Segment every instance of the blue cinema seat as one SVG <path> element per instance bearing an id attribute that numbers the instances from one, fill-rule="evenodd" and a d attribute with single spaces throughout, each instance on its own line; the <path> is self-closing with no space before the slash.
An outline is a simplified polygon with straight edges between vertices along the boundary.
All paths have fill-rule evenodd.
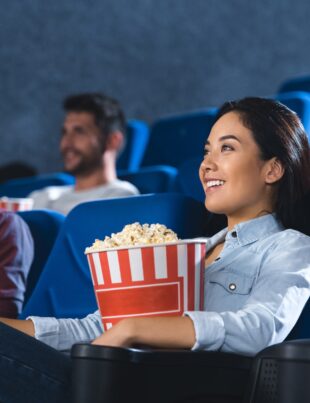
<path id="1" fill-rule="evenodd" d="M 0 185 L 0 196 L 15 197 L 27 197 L 32 191 L 40 189 L 49 186 L 54 186 L 69 185 L 74 184 L 75 180 L 73 176 L 65 173 L 58 172 L 56 173 L 38 175 L 27 178 L 13 179 L 6 182 Z"/>
<path id="2" fill-rule="evenodd" d="M 275 100 L 276 99 L 291 109 L 296 112 L 302 122 L 305 129 L 308 135 L 308 138 L 310 138 L 310 93 L 299 91 L 294 92 L 279 93 L 275 96 Z"/>
<path id="3" fill-rule="evenodd" d="M 148 143 L 149 137 L 149 128 L 147 124 L 141 121 L 137 120 L 128 120 L 127 123 L 127 134 L 126 143 L 125 147 L 123 151 L 120 155 L 117 161 L 117 170 L 126 170 L 130 172 L 133 172 L 139 169 L 146 148 Z"/>
<path id="4" fill-rule="evenodd" d="M 65 219 L 52 251 L 37 284 L 20 317 L 24 318 L 30 315 L 66 317 L 82 317 L 91 312 L 95 311 L 97 307 L 87 261 L 84 251 L 86 247 L 91 245 L 95 239 L 102 239 L 107 235 L 119 231 L 127 224 L 138 221 L 142 223 L 161 223 L 176 231 L 180 238 L 188 238 L 213 234 L 213 230 L 209 225 L 209 216 L 202 203 L 180 194 L 162 193 L 154 195 L 145 195 L 126 198 L 103 200 L 95 201 L 81 204 L 74 208 Z"/>
<path id="5" fill-rule="evenodd" d="M 203 158 L 202 156 L 200 157 L 196 157 L 189 159 L 185 161 L 179 166 L 176 181 L 176 189 L 184 194 L 202 202 L 204 202 L 205 198 L 205 194 L 203 190 L 202 185 L 199 178 L 199 168 Z"/>
<path id="6" fill-rule="evenodd" d="M 217 108 L 208 108 L 208 109 L 176 115 L 168 116 L 155 121 L 151 127 L 150 132 L 150 138 L 141 166 L 160 165 L 170 165 L 178 168 L 182 162 L 190 158 L 203 154 L 204 145 L 209 133 L 217 112 Z"/>
<path id="7" fill-rule="evenodd" d="M 283 93 L 297 91 L 301 91 L 310 92 L 310 75 L 306 75 L 304 76 L 291 78 L 284 81 L 280 86 L 278 93 Z"/>
<path id="8" fill-rule="evenodd" d="M 57 212 L 49 210 L 33 210 L 29 211 L 23 211 L 18 213 L 28 225 L 34 241 L 34 259 L 27 278 L 27 285 L 24 302 L 24 306 L 31 294 L 35 286 L 46 263 L 60 229 L 64 221 L 65 216 Z"/>
<path id="9" fill-rule="evenodd" d="M 170 166 L 162 165 L 156 166 L 144 167 L 135 172 L 122 171 L 118 172 L 118 176 L 120 179 L 128 181 L 136 186 L 139 190 L 141 194 L 153 193 L 172 192 L 175 190 L 176 179 L 178 172 L 177 168 Z"/>

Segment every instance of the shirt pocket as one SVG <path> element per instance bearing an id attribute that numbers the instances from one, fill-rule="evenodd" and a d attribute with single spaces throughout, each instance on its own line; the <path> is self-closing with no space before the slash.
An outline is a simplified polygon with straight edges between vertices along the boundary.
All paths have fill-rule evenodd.
<path id="1" fill-rule="evenodd" d="M 220 286 L 224 290 L 230 294 L 244 295 L 248 295 L 251 291 L 252 287 L 253 287 L 254 277 L 248 277 L 243 274 L 239 274 L 225 271 L 221 272 L 214 272 L 209 275 L 208 283 Z"/>

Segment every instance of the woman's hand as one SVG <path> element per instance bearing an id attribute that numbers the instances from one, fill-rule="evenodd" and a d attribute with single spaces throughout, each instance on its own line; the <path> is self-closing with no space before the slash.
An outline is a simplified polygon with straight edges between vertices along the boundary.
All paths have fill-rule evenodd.
<path id="1" fill-rule="evenodd" d="M 132 319 L 124 319 L 116 324 L 111 328 L 93 341 L 92 344 L 111 346 L 128 347 L 134 344 L 133 335 L 134 332 L 132 328 L 134 324 Z"/>
<path id="2" fill-rule="evenodd" d="M 129 347 L 136 345 L 146 345 L 159 348 L 191 348 L 195 342 L 195 333 L 193 323 L 190 317 L 167 317 L 141 318 L 131 318 L 125 319 L 119 322 L 92 342 L 93 344 L 109 346 Z"/>

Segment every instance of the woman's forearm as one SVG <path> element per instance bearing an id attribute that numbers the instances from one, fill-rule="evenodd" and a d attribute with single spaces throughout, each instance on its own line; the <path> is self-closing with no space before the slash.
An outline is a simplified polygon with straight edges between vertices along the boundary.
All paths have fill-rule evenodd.
<path id="1" fill-rule="evenodd" d="M 195 342 L 195 333 L 192 320 L 188 317 L 156 317 L 154 318 L 131 318 L 123 320 L 102 335 L 93 342 L 95 344 L 114 346 L 121 346 L 126 347 L 136 345 L 147 345 L 159 348 L 191 348 Z"/>

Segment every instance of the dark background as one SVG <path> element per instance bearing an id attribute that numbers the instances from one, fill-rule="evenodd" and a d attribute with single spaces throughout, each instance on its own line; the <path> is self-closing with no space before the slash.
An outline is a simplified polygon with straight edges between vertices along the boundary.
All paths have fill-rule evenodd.
<path id="1" fill-rule="evenodd" d="M 310 73 L 310 54 L 309 50 L 310 30 L 310 2 L 305 0 L 131 0 L 16 0 L 8 1 L 0 0 L 1 7 L 0 24 L 1 47 L 0 52 L 0 124 L 1 136 L 0 165 L 18 159 L 33 163 L 41 173 L 61 170 L 61 164 L 58 151 L 59 130 L 62 119 L 61 101 L 65 95 L 82 91 L 103 91 L 118 98 L 123 104 L 128 118 L 142 119 L 149 123 L 164 115 L 202 108 L 208 106 L 218 106 L 227 99 L 253 95 L 261 96 L 274 94 L 284 79 Z"/>

